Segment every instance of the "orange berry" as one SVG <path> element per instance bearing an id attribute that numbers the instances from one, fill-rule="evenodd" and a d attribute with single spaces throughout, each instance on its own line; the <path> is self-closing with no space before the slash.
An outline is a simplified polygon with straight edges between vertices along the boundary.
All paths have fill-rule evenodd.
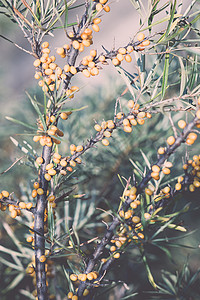
<path id="1" fill-rule="evenodd" d="M 144 46 L 149 46 L 150 45 L 150 41 L 148 40 L 146 40 L 142 42 L 141 45 Z"/>
<path id="2" fill-rule="evenodd" d="M 19 202 L 18 206 L 19 204 L 19 208 L 24 209 L 26 209 L 26 203 L 22 202 Z"/>
<path id="3" fill-rule="evenodd" d="M 12 218 L 16 218 L 18 214 L 17 211 L 18 210 L 15 210 L 11 211 L 11 216 Z"/>
<path id="4" fill-rule="evenodd" d="M 26 241 L 30 243 L 30 242 L 34 242 L 32 241 L 34 240 L 32 236 L 28 236 L 26 239 Z"/>
<path id="5" fill-rule="evenodd" d="M 1 193 L 3 197 L 7 197 L 5 198 L 9 197 L 9 192 L 5 190 L 4 189 Z"/>
<path id="6" fill-rule="evenodd" d="M 200 108 L 198 111 L 197 109 L 196 116 L 199 120 L 200 118 Z"/>
<path id="7" fill-rule="evenodd" d="M 157 153 L 161 155 L 165 153 L 165 148 L 164 147 L 160 147 L 157 152 L 159 152 Z"/>
<path id="8" fill-rule="evenodd" d="M 122 47 L 118 49 L 118 53 L 123 54 L 123 55 L 126 54 L 126 49 L 123 47 Z"/>
<path id="9" fill-rule="evenodd" d="M 38 196 L 39 195 L 43 195 L 44 194 L 44 190 L 42 188 L 38 188 L 37 191 Z"/>
<path id="10" fill-rule="evenodd" d="M 93 21 L 94 24 L 98 24 L 101 23 L 101 19 L 99 18 L 94 18 Z"/>
<path id="11" fill-rule="evenodd" d="M 47 173 L 44 175 L 44 178 L 47 180 L 45 181 L 50 181 L 51 179 L 51 175 Z"/>
<path id="12" fill-rule="evenodd" d="M 100 29 L 98 25 L 97 24 L 93 24 L 92 27 L 92 28 L 95 32 L 99 32 Z"/>
<path id="13" fill-rule="evenodd" d="M 127 48 L 127 50 L 130 54 L 134 49 L 133 46 L 129 45 Z"/>
<path id="14" fill-rule="evenodd" d="M 128 54 L 124 56 L 126 57 L 125 58 L 126 62 L 131 62 L 132 60 L 131 56 Z"/>
<path id="15" fill-rule="evenodd" d="M 103 7 L 102 4 L 98 3 L 96 5 L 96 10 L 98 11 L 102 10 Z"/>
<path id="16" fill-rule="evenodd" d="M 171 136 L 167 138 L 167 144 L 171 146 L 172 145 L 175 143 L 175 139 L 174 136 Z"/>
<path id="17" fill-rule="evenodd" d="M 159 173 L 160 171 L 160 167 L 156 165 L 153 165 L 152 167 L 152 171 L 155 172 Z"/>
<path id="18" fill-rule="evenodd" d="M 65 52 L 64 48 L 60 47 L 61 48 L 57 48 L 56 53 L 57 51 L 57 54 L 61 55 L 65 54 Z"/>
<path id="19" fill-rule="evenodd" d="M 112 256 L 116 259 L 118 259 L 120 257 L 120 253 L 116 253 Z"/>
<path id="20" fill-rule="evenodd" d="M 77 73 L 77 69 L 73 66 L 71 66 L 70 69 L 71 74 L 75 75 Z"/>
<path id="21" fill-rule="evenodd" d="M 34 189 L 32 192 L 32 198 L 35 198 L 37 195 L 37 190 Z"/>
<path id="22" fill-rule="evenodd" d="M 187 136 L 187 138 L 193 140 L 194 142 L 197 138 L 197 134 L 192 132 L 188 134 L 190 135 Z"/>
<path id="23" fill-rule="evenodd" d="M 112 61 L 113 65 L 116 66 L 120 64 L 120 62 L 117 58 L 113 58 Z"/>
<path id="24" fill-rule="evenodd" d="M 72 299 L 73 295 L 73 293 L 72 292 L 68 292 L 67 297 L 68 299 Z"/>
<path id="25" fill-rule="evenodd" d="M 105 56 L 101 55 L 99 57 L 99 61 L 102 62 L 106 61 L 105 60 Z"/>
<path id="26" fill-rule="evenodd" d="M 80 145 L 76 147 L 76 152 L 80 152 L 83 151 L 83 147 L 84 146 Z"/>
<path id="27" fill-rule="evenodd" d="M 90 73 L 88 69 L 84 69 L 82 72 L 83 75 L 88 78 L 90 77 Z"/>
<path id="28" fill-rule="evenodd" d="M 75 39 L 72 43 L 72 44 L 74 48 L 75 49 L 79 49 L 80 45 L 80 43 L 76 40 Z"/>
<path id="29" fill-rule="evenodd" d="M 102 128 L 99 124 L 95 124 L 94 129 L 99 132 L 100 130 L 101 132 Z"/>
<path id="30" fill-rule="evenodd" d="M 56 175 L 56 173 L 57 173 L 55 169 L 51 168 L 53 169 L 49 169 L 48 172 L 48 174 L 52 176 Z"/>
<path id="31" fill-rule="evenodd" d="M 175 186 L 176 191 L 177 190 L 181 190 L 182 185 L 180 184 L 182 183 L 177 183 Z"/>
<path id="32" fill-rule="evenodd" d="M 49 43 L 47 42 L 43 42 L 41 45 L 42 48 L 48 48 L 49 47 Z"/>
<path id="33" fill-rule="evenodd" d="M 140 217 L 136 216 L 133 216 L 132 218 L 132 222 L 135 223 L 139 223 L 140 221 Z"/>
<path id="34" fill-rule="evenodd" d="M 41 63 L 40 59 L 36 59 L 33 64 L 35 68 L 36 67 L 39 67 Z"/>
<path id="35" fill-rule="evenodd" d="M 42 157 L 37 157 L 36 162 L 38 165 L 44 164 L 43 163 L 44 161 Z"/>
<path id="36" fill-rule="evenodd" d="M 109 141 L 106 139 L 102 139 L 102 143 L 104 146 L 108 146 L 109 145 Z"/>
<path id="37" fill-rule="evenodd" d="M 26 208 L 29 209 L 31 209 L 33 205 L 33 203 L 29 202 L 26 204 Z"/>
<path id="38" fill-rule="evenodd" d="M 71 274 L 70 277 L 71 281 L 77 281 L 78 277 L 77 275 L 73 274 Z"/>
<path id="39" fill-rule="evenodd" d="M 178 123 L 179 128 L 184 129 L 186 126 L 187 125 L 185 121 L 183 120 L 179 120 Z"/>
<path id="40" fill-rule="evenodd" d="M 46 261 L 46 257 L 47 256 L 43 255 L 42 256 L 41 255 L 39 259 L 40 261 L 41 262 L 45 262 Z"/>
<path id="41" fill-rule="evenodd" d="M 143 41 L 145 37 L 144 33 L 139 33 L 137 36 L 137 40 L 139 41 Z"/>
<path id="42" fill-rule="evenodd" d="M 162 172 L 166 175 L 170 174 L 170 172 L 171 172 L 169 168 L 165 167 L 162 169 Z"/>
<path id="43" fill-rule="evenodd" d="M 82 281 L 86 281 L 87 277 L 87 275 L 85 274 L 79 274 L 78 276 L 78 280 Z"/>

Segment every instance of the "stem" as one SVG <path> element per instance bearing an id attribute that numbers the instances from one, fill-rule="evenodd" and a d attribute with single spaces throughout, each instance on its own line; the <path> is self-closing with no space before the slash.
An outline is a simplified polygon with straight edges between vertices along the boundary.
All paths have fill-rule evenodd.
<path id="1" fill-rule="evenodd" d="M 44 217 L 46 206 L 47 200 L 46 202 L 47 195 L 46 197 L 48 187 L 48 183 L 45 179 L 44 177 L 46 166 L 50 162 L 52 147 L 50 147 L 44 146 L 42 156 L 44 160 L 44 164 L 41 165 L 39 183 L 41 188 L 43 189 L 44 193 L 43 195 L 38 195 L 37 200 L 37 205 L 36 205 L 34 226 L 35 234 L 35 267 L 37 287 L 37 294 L 38 300 L 47 300 L 47 290 L 46 281 L 45 262 L 40 262 L 40 257 L 45 254 L 45 249 L 44 226 Z"/>

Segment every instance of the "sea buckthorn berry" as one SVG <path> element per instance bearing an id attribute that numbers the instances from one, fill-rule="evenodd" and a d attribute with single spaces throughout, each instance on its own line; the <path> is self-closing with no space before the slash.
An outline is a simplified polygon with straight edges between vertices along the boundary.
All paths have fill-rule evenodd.
<path id="1" fill-rule="evenodd" d="M 31 209 L 33 205 L 33 203 L 29 202 L 26 204 L 26 208 L 29 209 Z"/>
<path id="2" fill-rule="evenodd" d="M 33 274 L 35 271 L 34 267 L 30 266 L 28 266 L 26 270 L 26 273 L 29 274 Z"/>
<path id="3" fill-rule="evenodd" d="M 80 145 L 76 147 L 76 152 L 80 152 L 83 151 L 83 147 L 84 146 Z"/>
<path id="4" fill-rule="evenodd" d="M 126 54 L 126 49 L 123 47 L 122 47 L 118 49 L 118 53 L 123 54 L 123 55 Z"/>
<path id="5" fill-rule="evenodd" d="M 131 119 L 130 120 L 131 125 L 136 126 L 137 124 L 137 120 L 136 120 L 133 118 Z"/>
<path id="6" fill-rule="evenodd" d="M 78 296 L 74 295 L 73 294 L 72 300 L 78 300 Z"/>
<path id="7" fill-rule="evenodd" d="M 47 173 L 44 175 L 44 176 L 46 180 L 46 181 L 50 181 L 51 179 L 51 175 Z"/>
<path id="8" fill-rule="evenodd" d="M 5 211 L 7 208 L 7 206 L 6 205 L 2 205 L 2 203 L 0 207 L 1 211 Z"/>
<path id="9" fill-rule="evenodd" d="M 124 115 L 124 113 L 122 112 L 120 112 L 116 114 L 117 119 L 122 119 Z"/>
<path id="10" fill-rule="evenodd" d="M 119 241 L 116 241 L 115 243 L 116 247 L 120 248 L 122 245 L 123 244 Z"/>
<path id="11" fill-rule="evenodd" d="M 93 76 L 95 76 L 99 74 L 99 69 L 96 67 L 95 67 L 90 70 L 90 74 Z"/>
<path id="12" fill-rule="evenodd" d="M 135 223 L 139 223 L 140 221 L 140 217 L 136 216 L 133 216 L 132 218 L 132 222 Z"/>
<path id="13" fill-rule="evenodd" d="M 194 180 L 193 183 L 193 184 L 196 188 L 200 187 L 200 182 L 198 180 Z"/>
<path id="14" fill-rule="evenodd" d="M 61 155 L 59 153 L 55 152 L 53 155 L 53 157 L 57 159 L 61 159 Z"/>
<path id="15" fill-rule="evenodd" d="M 147 221 L 150 217 L 151 219 L 151 215 L 148 213 L 144 213 L 144 217 Z"/>
<path id="16" fill-rule="evenodd" d="M 104 146 L 108 146 L 109 145 L 109 141 L 106 139 L 102 139 L 102 143 Z"/>
<path id="17" fill-rule="evenodd" d="M 64 159 L 60 161 L 60 165 L 63 167 L 66 167 L 67 165 L 66 159 L 65 161 Z"/>
<path id="18" fill-rule="evenodd" d="M 197 109 L 196 116 L 199 120 L 200 118 L 200 108 L 198 111 Z"/>
<path id="19" fill-rule="evenodd" d="M 195 186 L 192 184 L 189 185 L 189 190 L 190 192 L 194 192 L 195 190 Z"/>
<path id="20" fill-rule="evenodd" d="M 68 114 L 64 112 L 63 111 L 60 115 L 61 119 L 65 120 L 68 119 Z"/>
<path id="21" fill-rule="evenodd" d="M 22 202 L 19 202 L 18 206 L 19 204 L 19 208 L 24 209 L 26 209 L 26 203 Z"/>
<path id="22" fill-rule="evenodd" d="M 100 25 L 94 24 L 93 23 L 92 28 L 95 32 L 99 32 L 100 29 L 99 26 Z"/>
<path id="23" fill-rule="evenodd" d="M 163 155 L 165 152 L 165 148 L 164 147 L 160 147 L 157 152 L 159 153 L 157 154 Z"/>
<path id="24" fill-rule="evenodd" d="M 135 195 L 137 191 L 137 189 L 134 185 L 132 188 L 131 186 L 130 193 L 130 194 Z"/>
<path id="25" fill-rule="evenodd" d="M 123 125 L 125 126 L 129 126 L 130 124 L 129 120 L 125 118 L 123 121 Z"/>
<path id="26" fill-rule="evenodd" d="M 28 236 L 26 239 L 26 241 L 30 243 L 30 242 L 34 242 L 32 241 L 34 240 L 32 236 Z"/>
<path id="27" fill-rule="evenodd" d="M 68 299 L 72 299 L 73 295 L 73 293 L 72 292 L 68 292 L 67 297 Z"/>
<path id="28" fill-rule="evenodd" d="M 184 164 L 183 167 L 184 170 L 187 170 L 188 168 L 188 164 Z"/>
<path id="29" fill-rule="evenodd" d="M 38 80 L 39 79 L 41 78 L 42 74 L 42 72 L 36 72 L 34 76 L 34 78 Z"/>
<path id="30" fill-rule="evenodd" d="M 174 136 L 171 136 L 167 138 L 167 144 L 171 146 L 172 145 L 175 143 L 175 139 Z"/>
<path id="31" fill-rule="evenodd" d="M 162 189 L 162 191 L 164 194 L 168 194 L 170 191 L 170 187 L 166 186 L 166 187 Z"/>
<path id="32" fill-rule="evenodd" d="M 93 61 L 89 61 L 88 66 L 90 68 L 94 68 L 95 67 L 95 63 Z"/>
<path id="33" fill-rule="evenodd" d="M 186 126 L 187 125 L 185 121 L 183 120 L 179 120 L 178 123 L 179 128 L 184 129 Z"/>
<path id="34" fill-rule="evenodd" d="M 189 133 L 189 135 L 187 137 L 187 138 L 193 140 L 194 142 L 197 138 L 197 134 L 193 132 Z"/>
<path id="35" fill-rule="evenodd" d="M 144 46 L 149 46 L 150 45 L 150 41 L 148 40 L 144 40 L 146 41 L 143 41 L 141 45 Z"/>
<path id="36" fill-rule="evenodd" d="M 101 3 L 97 3 L 96 6 L 96 10 L 98 11 L 102 10 L 103 7 Z"/>
<path id="37" fill-rule="evenodd" d="M 167 161 L 164 163 L 165 168 L 166 167 L 169 168 L 173 167 L 173 164 L 171 162 Z"/>
<path id="38" fill-rule="evenodd" d="M 87 276 L 88 281 L 89 280 L 93 280 L 94 278 L 93 273 L 88 273 Z"/>
<path id="39" fill-rule="evenodd" d="M 90 77 L 90 73 L 88 69 L 84 69 L 82 72 L 83 75 L 88 78 Z"/>
<path id="40" fill-rule="evenodd" d="M 125 219 L 129 219 L 132 215 L 132 210 L 128 210 L 127 212 L 126 210 L 124 217 Z"/>
<path id="41" fill-rule="evenodd" d="M 124 218 L 125 214 L 123 210 L 120 210 L 119 212 L 119 216 L 122 218 Z"/>
<path id="42" fill-rule="evenodd" d="M 65 49 L 61 47 L 60 48 L 56 48 L 58 49 L 56 50 L 57 54 L 61 55 L 65 54 Z"/>
<path id="43" fill-rule="evenodd" d="M 56 170 L 52 168 L 53 169 L 49 169 L 48 172 L 48 174 L 52 176 L 56 175 Z"/>
<path id="44" fill-rule="evenodd" d="M 139 41 L 143 41 L 145 37 L 144 33 L 139 33 L 137 36 L 137 40 Z"/>
<path id="45" fill-rule="evenodd" d="M 146 114 L 145 112 L 140 112 L 137 114 L 137 118 L 145 118 Z"/>
<path id="46" fill-rule="evenodd" d="M 107 131 L 104 131 L 103 135 L 108 138 L 111 137 L 111 132 L 106 130 Z"/>
<path id="47" fill-rule="evenodd" d="M 182 187 L 181 183 L 176 183 L 175 188 L 177 190 L 181 190 L 181 186 Z"/>
<path id="48" fill-rule="evenodd" d="M 145 188 L 145 193 L 150 196 L 154 193 L 148 188 Z"/>
<path id="49" fill-rule="evenodd" d="M 154 172 L 158 172 L 156 173 L 160 172 L 160 167 L 156 165 L 153 165 L 152 167 L 152 171 Z"/>
<path id="50" fill-rule="evenodd" d="M 39 259 L 40 261 L 41 262 L 45 262 L 46 261 L 46 257 L 47 256 L 43 255 L 42 256 L 41 255 Z"/>
<path id="51" fill-rule="evenodd" d="M 42 157 L 37 157 L 36 161 L 38 165 L 44 164 L 43 163 L 44 161 Z"/>
<path id="52" fill-rule="evenodd" d="M 145 120 L 140 118 L 139 119 L 138 117 L 137 122 L 139 125 L 143 125 L 145 122 Z"/>
<path id="53" fill-rule="evenodd" d="M 41 63 L 40 59 L 36 59 L 33 64 L 35 68 L 36 67 L 39 67 Z"/>
<path id="54" fill-rule="evenodd" d="M 120 64 L 120 62 L 117 58 L 113 58 L 112 61 L 113 65 L 116 66 Z"/>
<path id="55" fill-rule="evenodd" d="M 32 198 L 35 198 L 37 195 L 37 190 L 35 188 L 32 192 Z"/>
<path id="56" fill-rule="evenodd" d="M 9 197 L 9 192 L 5 190 L 4 189 L 1 193 L 3 197 L 7 197 L 5 198 Z"/>
<path id="57" fill-rule="evenodd" d="M 129 45 L 127 48 L 127 52 L 129 52 L 129 53 L 133 52 L 134 49 L 133 46 Z"/>
<path id="58" fill-rule="evenodd" d="M 82 42 L 83 46 L 88 47 L 91 45 L 91 41 L 88 39 L 84 39 Z"/>
<path id="59" fill-rule="evenodd" d="M 79 274 L 78 276 L 78 280 L 82 281 L 86 281 L 87 277 L 87 275 L 85 274 Z"/>
<path id="60" fill-rule="evenodd" d="M 43 195 L 44 194 L 44 190 L 42 188 L 38 188 L 37 191 L 38 196 L 39 195 Z"/>
<path id="61" fill-rule="evenodd" d="M 112 120 L 108 120 L 107 122 L 107 126 L 110 130 L 111 129 L 115 128 L 115 125 L 113 121 Z"/>
<path id="62" fill-rule="evenodd" d="M 169 168 L 165 167 L 162 169 L 162 172 L 166 175 L 170 174 L 170 172 L 171 172 Z"/>
<path id="63" fill-rule="evenodd" d="M 10 212 L 12 213 L 10 214 L 12 218 L 16 218 L 18 214 L 17 211 L 18 210 L 14 210 Z"/>
<path id="64" fill-rule="evenodd" d="M 128 54 L 126 54 L 125 57 L 125 61 L 129 63 L 130 61 L 131 63 L 132 59 L 130 55 Z"/>
<path id="65" fill-rule="evenodd" d="M 77 148 L 74 144 L 71 144 L 70 147 L 70 151 L 76 151 L 76 147 Z"/>
<path id="66" fill-rule="evenodd" d="M 124 56 L 120 53 L 118 53 L 116 57 L 120 62 L 124 60 Z"/>
<path id="67" fill-rule="evenodd" d="M 71 160 L 70 160 L 69 164 L 73 167 L 77 166 L 76 165 L 75 161 Z"/>
<path id="68" fill-rule="evenodd" d="M 112 256 L 116 259 L 118 259 L 120 257 L 120 253 L 116 252 L 118 253 L 116 253 Z"/>
<path id="69" fill-rule="evenodd" d="M 99 57 L 99 61 L 102 62 L 104 62 L 106 60 L 105 57 L 106 56 L 100 55 Z"/>
<path id="70" fill-rule="evenodd" d="M 49 47 L 49 43 L 47 42 L 43 42 L 41 45 L 42 48 L 48 48 Z"/>
<path id="71" fill-rule="evenodd" d="M 87 289 L 85 289 L 83 293 L 83 296 L 87 296 L 89 294 L 89 290 Z"/>
<path id="72" fill-rule="evenodd" d="M 15 205 L 11 205 L 10 203 L 9 208 L 9 210 L 10 212 L 14 210 L 16 206 Z"/>
<path id="73" fill-rule="evenodd" d="M 160 178 L 159 173 L 157 172 L 152 172 L 151 175 L 152 178 L 156 180 L 159 180 Z"/>
<path id="74" fill-rule="evenodd" d="M 72 43 L 72 44 L 74 48 L 75 49 L 79 49 L 80 45 L 80 43 L 76 40 L 75 39 Z"/>
<path id="75" fill-rule="evenodd" d="M 46 170 L 48 170 L 52 169 L 54 165 L 52 164 L 54 163 L 50 163 L 46 165 Z"/>
<path id="76" fill-rule="evenodd" d="M 71 74 L 75 75 L 77 73 L 77 69 L 73 66 L 71 66 L 70 69 Z"/>
<path id="77" fill-rule="evenodd" d="M 144 239 L 144 234 L 142 233 L 138 233 L 138 237 L 141 239 Z"/>
<path id="78" fill-rule="evenodd" d="M 134 106 L 135 105 L 133 100 L 129 100 L 127 105 L 128 107 L 128 108 L 132 109 Z"/>
<path id="79" fill-rule="evenodd" d="M 123 131 L 129 133 L 133 131 L 132 130 L 131 126 L 124 126 L 123 130 L 125 130 Z"/>

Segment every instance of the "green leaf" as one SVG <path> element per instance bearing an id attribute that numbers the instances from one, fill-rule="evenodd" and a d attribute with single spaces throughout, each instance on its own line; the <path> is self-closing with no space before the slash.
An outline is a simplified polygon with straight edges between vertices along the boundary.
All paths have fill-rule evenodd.
<path id="1" fill-rule="evenodd" d="M 162 98 L 164 98 L 167 87 L 168 80 L 169 66 L 169 53 L 166 53 L 165 56 L 165 61 L 163 74 L 162 87 Z"/>
<path id="2" fill-rule="evenodd" d="M 21 273 L 19 274 L 15 277 L 15 279 L 1 292 L 4 294 L 5 294 L 9 291 L 13 289 L 21 282 L 25 275 L 25 273 Z"/>
<path id="3" fill-rule="evenodd" d="M 21 125 L 25 127 L 33 130 L 36 131 L 38 130 L 38 128 L 29 124 L 23 122 L 11 117 L 7 116 L 5 118 L 10 121 L 16 124 Z"/>
<path id="4" fill-rule="evenodd" d="M 183 62 L 181 58 L 182 57 L 178 57 L 181 69 L 181 76 L 180 91 L 180 96 L 182 96 L 184 92 L 186 83 L 186 74 Z"/>
<path id="5" fill-rule="evenodd" d="M 40 119 L 42 123 L 44 129 L 46 132 L 47 128 L 46 123 L 42 114 L 40 110 L 36 100 L 35 100 L 30 96 L 28 92 L 26 92 L 27 95 L 32 104 Z"/>

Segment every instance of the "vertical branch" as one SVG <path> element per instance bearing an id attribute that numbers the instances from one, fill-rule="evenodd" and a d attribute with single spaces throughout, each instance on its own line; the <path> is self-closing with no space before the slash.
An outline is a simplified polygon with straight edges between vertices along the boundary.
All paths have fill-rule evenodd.
<path id="1" fill-rule="evenodd" d="M 47 196 L 48 183 L 45 179 L 44 177 L 46 166 L 50 162 L 52 147 L 44 146 L 43 148 L 43 152 L 42 156 L 44 160 L 44 164 L 41 165 L 39 183 L 44 192 L 42 195 L 38 195 L 36 208 L 35 215 L 34 227 L 35 233 L 35 263 L 36 269 L 35 267 L 36 276 L 37 288 L 37 292 L 38 300 L 46 300 L 47 298 L 46 276 L 45 267 L 45 262 L 40 262 L 40 257 L 45 254 L 45 249 L 44 226 L 44 217 L 46 206 L 47 201 L 46 200 Z"/>

